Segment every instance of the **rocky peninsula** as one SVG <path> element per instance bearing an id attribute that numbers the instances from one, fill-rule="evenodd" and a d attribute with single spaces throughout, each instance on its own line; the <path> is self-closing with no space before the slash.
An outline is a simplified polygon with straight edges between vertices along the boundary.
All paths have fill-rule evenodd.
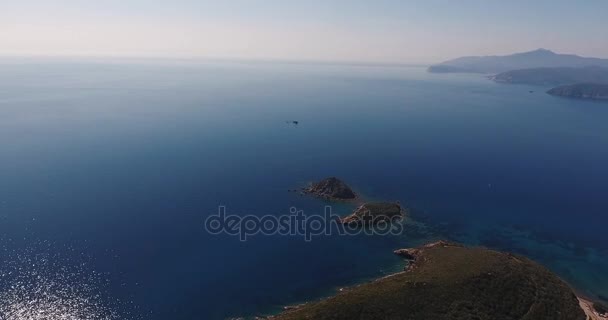
<path id="1" fill-rule="evenodd" d="M 344 290 L 332 297 L 298 306 L 270 318 L 274 320 L 324 319 L 341 320 L 357 319 L 361 320 L 392 319 L 425 320 L 471 319 L 488 320 L 583 320 L 588 319 L 571 288 L 558 277 L 540 265 L 522 256 L 481 248 L 470 248 L 444 241 L 440 241 L 417 248 L 402 249 L 395 252 L 408 260 L 405 271 Z"/>

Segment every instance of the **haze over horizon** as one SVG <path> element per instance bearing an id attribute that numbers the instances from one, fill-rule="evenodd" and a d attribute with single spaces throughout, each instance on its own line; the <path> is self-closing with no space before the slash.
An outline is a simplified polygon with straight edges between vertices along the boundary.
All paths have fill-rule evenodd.
<path id="1" fill-rule="evenodd" d="M 600 38 L 590 41 L 589 35 L 605 28 L 604 16 L 608 9 L 608 1 L 590 0 L 583 5 L 569 1 L 491 1 L 469 0 L 460 1 L 434 0 L 424 2 L 383 0 L 372 3 L 361 0 L 313 0 L 305 2 L 281 1 L 236 0 L 219 3 L 212 1 L 179 0 L 162 3 L 153 3 L 142 0 L 111 0 L 100 2 L 81 0 L 11 0 L 0 3 L 0 56 L 33 55 L 175 57 L 343 61 L 394 63 L 434 63 L 461 56 L 476 55 L 501 55 L 544 48 L 559 52 L 593 57 L 608 58 L 608 38 Z"/>

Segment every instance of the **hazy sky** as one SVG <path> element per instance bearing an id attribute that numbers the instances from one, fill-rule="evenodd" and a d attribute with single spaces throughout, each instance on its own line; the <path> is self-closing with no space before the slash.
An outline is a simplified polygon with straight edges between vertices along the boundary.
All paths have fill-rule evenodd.
<path id="1" fill-rule="evenodd" d="M 500 54 L 535 49 L 541 47 L 560 52 L 608 58 L 608 0 L 602 0 L 385 0 L 126 0 L 0 0 L 0 55 L 94 55 L 238 58 L 426 63 L 464 55 Z"/>

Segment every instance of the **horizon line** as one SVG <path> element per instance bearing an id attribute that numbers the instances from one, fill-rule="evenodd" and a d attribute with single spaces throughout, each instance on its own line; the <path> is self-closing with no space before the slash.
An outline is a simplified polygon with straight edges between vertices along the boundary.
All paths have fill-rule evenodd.
<path id="1" fill-rule="evenodd" d="M 0 60 L 5 59 L 86 59 L 116 60 L 151 61 L 155 60 L 164 61 L 187 61 L 194 62 L 198 61 L 219 62 L 258 63 L 300 64 L 327 65 L 333 65 L 371 67 L 427 67 L 435 63 L 426 63 L 388 62 L 357 60 L 342 60 L 320 59 L 297 59 L 275 58 L 256 58 L 234 57 L 189 56 L 132 55 L 128 54 L 101 54 L 97 55 L 79 54 L 6 54 L 0 53 Z"/>

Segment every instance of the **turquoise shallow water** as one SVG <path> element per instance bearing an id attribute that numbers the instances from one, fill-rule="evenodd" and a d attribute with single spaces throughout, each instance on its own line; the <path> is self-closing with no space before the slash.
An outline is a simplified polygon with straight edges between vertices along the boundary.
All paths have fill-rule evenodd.
<path id="1" fill-rule="evenodd" d="M 24 267 L 44 254 L 53 256 L 49 269 L 75 266 L 82 279 L 69 281 L 93 281 L 103 301 L 123 318 L 156 319 L 214 319 L 271 312 L 284 305 L 330 294 L 337 288 L 389 273 L 402 266 L 391 250 L 441 238 L 521 253 L 543 263 L 589 296 L 608 296 L 608 241 L 606 237 L 608 174 L 608 104 L 554 98 L 543 93 L 546 88 L 499 85 L 477 75 L 436 75 L 416 67 L 379 67 L 294 64 L 181 61 L 4 60 L 0 65 L 0 236 L 4 269 Z M 321 213 L 326 202 L 286 191 L 331 174 L 342 178 L 370 199 L 399 200 L 414 209 L 403 235 L 386 237 L 353 237 L 323 236 L 306 243 L 301 237 L 256 236 L 243 243 L 234 237 L 207 235 L 202 221 L 224 204 L 230 214 L 282 215 L 294 206 L 308 213 Z M 344 214 L 352 210 L 352 205 L 337 205 L 333 211 Z M 12 279 L 0 281 L 6 291 Z M 298 126 L 287 124 L 286 120 L 299 120 Z"/>

